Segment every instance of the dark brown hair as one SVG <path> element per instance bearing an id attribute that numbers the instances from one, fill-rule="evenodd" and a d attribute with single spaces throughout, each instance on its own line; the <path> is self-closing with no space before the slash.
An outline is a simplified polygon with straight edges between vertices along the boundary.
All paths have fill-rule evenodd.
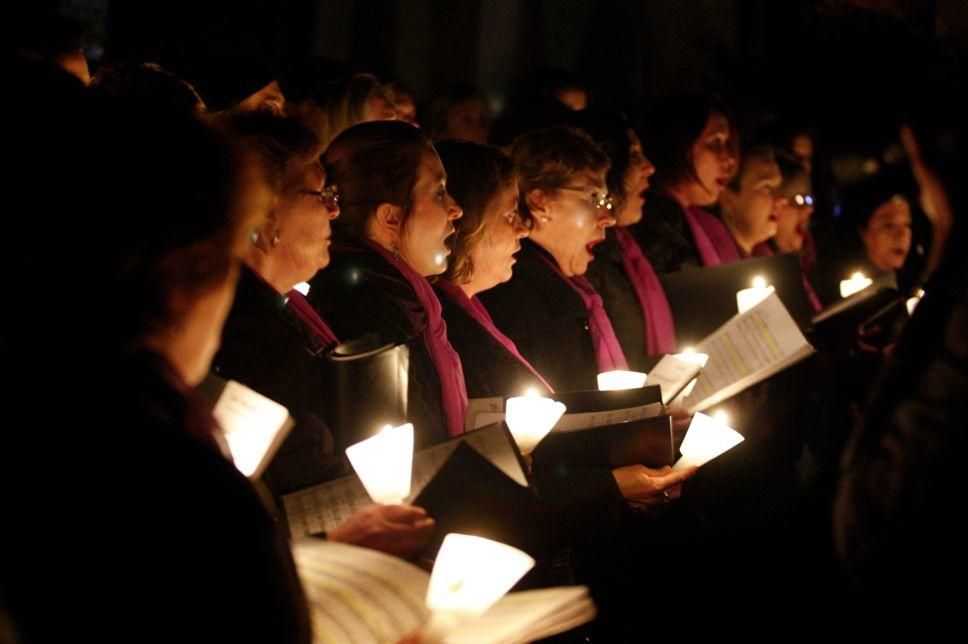
<path id="1" fill-rule="evenodd" d="M 574 127 L 557 126 L 520 135 L 513 143 L 510 149 L 510 155 L 519 171 L 520 205 L 521 213 L 527 220 L 533 220 L 525 198 L 530 190 L 537 189 L 553 192 L 567 185 L 574 175 L 586 171 L 598 171 L 607 169 L 610 164 L 608 157 L 589 135 Z"/>
<path id="2" fill-rule="evenodd" d="M 374 121 L 355 125 L 344 131 L 332 141 L 321 159 L 329 182 L 337 185 L 341 196 L 341 216 L 332 223 L 337 234 L 363 238 L 367 237 L 367 226 L 378 205 L 385 202 L 403 209 L 403 225 L 407 226 L 412 210 L 413 193 L 420 165 L 426 154 L 435 154 L 433 144 L 420 130 L 409 124 L 397 121 Z"/>
<path id="3" fill-rule="evenodd" d="M 436 148 L 447 173 L 447 190 L 463 210 L 463 216 L 454 222 L 456 231 L 450 243 L 454 254 L 443 277 L 458 284 L 467 282 L 473 273 L 470 254 L 479 243 L 485 239 L 487 207 L 502 190 L 514 185 L 517 175 L 512 160 L 498 148 L 465 141 L 449 140 L 437 143 Z"/>
<path id="4" fill-rule="evenodd" d="M 663 97 L 653 105 L 642 130 L 642 142 L 656 168 L 652 183 L 659 192 L 666 192 L 684 183 L 698 181 L 691 149 L 701 135 L 710 117 L 714 114 L 721 114 L 729 121 L 730 133 L 730 144 L 733 154 L 737 154 L 737 136 L 736 123 L 731 112 L 723 101 L 713 95 L 698 95 L 683 94 Z"/>

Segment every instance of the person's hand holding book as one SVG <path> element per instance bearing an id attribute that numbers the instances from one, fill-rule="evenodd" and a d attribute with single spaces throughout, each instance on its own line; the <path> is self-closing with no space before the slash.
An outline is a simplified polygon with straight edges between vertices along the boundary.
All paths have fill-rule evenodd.
<path id="1" fill-rule="evenodd" d="M 365 547 L 401 557 L 407 558 L 417 552 L 427 544 L 435 526 L 434 520 L 428 516 L 425 510 L 419 507 L 406 505 L 371 505 L 355 513 L 334 530 L 326 534 L 329 540 Z"/>

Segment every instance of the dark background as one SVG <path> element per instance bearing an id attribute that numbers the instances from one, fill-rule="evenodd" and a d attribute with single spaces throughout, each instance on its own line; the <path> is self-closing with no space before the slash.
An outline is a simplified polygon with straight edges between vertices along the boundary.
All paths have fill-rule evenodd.
<path id="1" fill-rule="evenodd" d="M 472 82 L 483 89 L 496 113 L 526 74 L 547 66 L 570 68 L 585 76 L 592 89 L 593 102 L 617 105 L 635 119 L 652 98 L 673 91 L 714 91 L 726 97 L 752 128 L 780 114 L 815 127 L 826 153 L 849 175 L 866 159 L 889 156 L 899 120 L 952 121 L 960 118 L 955 97 L 961 93 L 968 42 L 968 3 L 957 0 L 289 0 L 255 3 L 170 0 L 76 0 L 47 3 L 83 20 L 89 27 L 92 68 L 100 61 L 153 60 L 177 69 L 184 61 L 213 53 L 255 54 L 281 71 L 294 61 L 315 56 L 349 62 L 354 69 L 373 72 L 383 80 L 404 80 L 422 104 L 451 81 Z"/>

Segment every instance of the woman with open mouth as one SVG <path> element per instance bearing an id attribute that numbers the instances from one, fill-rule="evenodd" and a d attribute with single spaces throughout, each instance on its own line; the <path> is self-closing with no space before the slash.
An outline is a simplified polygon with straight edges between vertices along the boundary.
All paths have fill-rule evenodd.
<path id="1" fill-rule="evenodd" d="M 645 156 L 639 139 L 621 114 L 616 112 L 586 110 L 578 114 L 578 123 L 609 156 L 611 163 L 606 179 L 610 194 L 615 202 L 616 226 L 606 231 L 606 241 L 598 248 L 596 261 L 590 265 L 587 277 L 600 294 L 631 369 L 647 372 L 648 357 L 675 352 L 676 344 L 674 322 L 665 293 L 656 273 L 628 228 L 641 220 L 651 177 L 656 169 Z"/>
<path id="2" fill-rule="evenodd" d="M 716 265 L 737 260 L 739 256 L 731 236 L 719 218 L 704 209 L 716 204 L 735 172 L 737 149 L 735 124 L 726 106 L 713 96 L 693 95 L 673 95 L 659 100 L 648 117 L 643 134 L 643 142 L 658 170 L 652 179 L 654 194 L 649 200 L 641 222 L 630 228 L 655 270 L 660 274 L 678 271 L 684 268 Z"/>
<path id="3" fill-rule="evenodd" d="M 772 251 L 766 242 L 774 237 L 778 230 L 779 212 L 786 203 L 786 198 L 779 190 L 783 180 L 771 147 L 767 145 L 754 145 L 745 151 L 737 173 L 721 195 L 720 206 L 722 217 L 738 248 L 741 257 L 748 258 L 753 256 L 772 255 Z"/>
<path id="4" fill-rule="evenodd" d="M 339 186 L 341 217 L 333 223 L 334 232 L 330 266 L 311 280 L 308 298 L 339 338 L 348 340 L 375 333 L 382 343 L 407 344 L 409 351 L 407 416 L 415 428 L 415 447 L 419 449 L 463 432 L 467 401 L 459 358 L 449 343 L 439 303 L 427 278 L 444 272 L 450 252 L 447 242 L 462 211 L 446 190 L 446 175 L 431 141 L 420 130 L 400 121 L 375 121 L 354 125 L 336 137 L 323 155 L 322 163 L 329 181 Z"/>
<path id="5" fill-rule="evenodd" d="M 612 201 L 608 194 L 605 177 L 609 164 L 608 158 L 587 134 L 574 128 L 558 126 L 524 134 L 514 141 L 510 153 L 519 170 L 520 212 L 532 225 L 530 237 L 522 241 L 512 279 L 479 295 L 498 328 L 511 338 L 521 353 L 556 390 L 563 391 L 597 388 L 596 373 L 629 367 L 599 295 L 584 276 L 598 246 L 605 238 L 605 229 L 615 224 Z"/>

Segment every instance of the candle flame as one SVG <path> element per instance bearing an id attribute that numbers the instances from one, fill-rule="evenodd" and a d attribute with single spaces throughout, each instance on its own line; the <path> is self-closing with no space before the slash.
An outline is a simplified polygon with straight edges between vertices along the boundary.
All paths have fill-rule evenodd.
<path id="1" fill-rule="evenodd" d="M 755 288 L 765 288 L 767 285 L 765 278 L 761 276 L 756 276 L 753 278 L 752 285 Z"/>

